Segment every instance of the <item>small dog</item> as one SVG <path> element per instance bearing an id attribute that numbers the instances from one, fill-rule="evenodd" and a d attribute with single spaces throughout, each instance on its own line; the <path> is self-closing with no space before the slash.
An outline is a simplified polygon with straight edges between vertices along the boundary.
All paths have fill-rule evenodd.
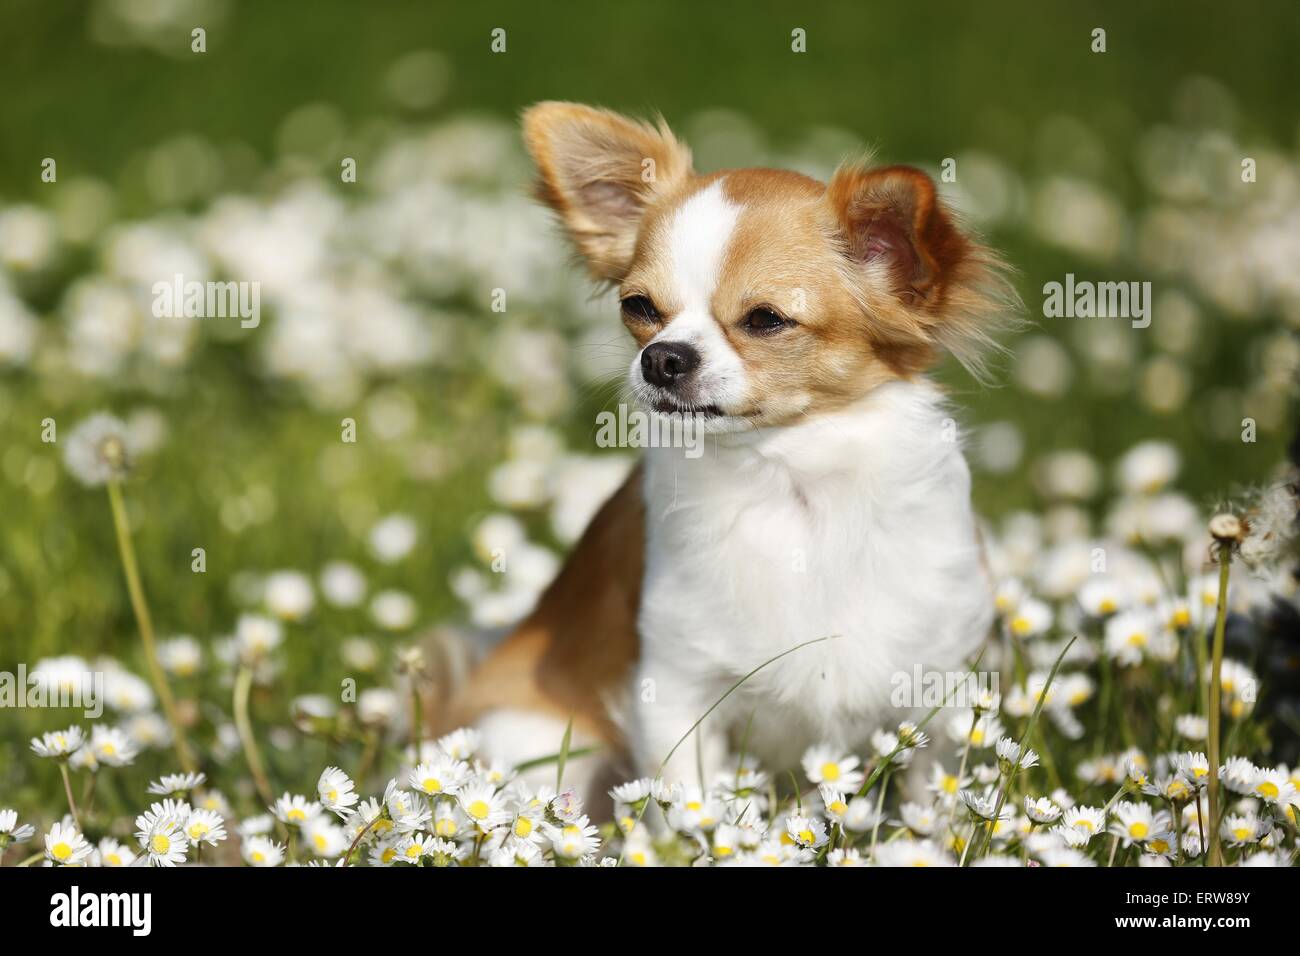
<path id="1" fill-rule="evenodd" d="M 740 743 L 771 770 L 794 766 L 807 746 L 822 741 L 846 750 L 914 715 L 890 703 L 896 675 L 927 669 L 961 673 L 994 619 L 992 594 L 970 501 L 970 478 L 946 401 L 921 375 L 946 349 L 973 370 L 1014 299 L 998 259 L 961 231 L 925 173 L 911 167 L 841 167 L 827 185 L 793 172 L 755 168 L 696 175 L 688 150 L 661 121 L 656 127 L 588 106 L 546 101 L 525 111 L 523 137 L 540 173 L 539 197 L 556 211 L 595 279 L 617 287 L 623 321 L 640 348 L 629 370 L 630 389 L 648 411 L 696 415 L 708 432 L 707 454 L 689 461 L 678 448 L 654 448 L 599 512 L 535 610 L 478 668 L 453 709 L 454 721 L 478 726 L 488 755 L 513 764 L 556 752 L 571 717 L 574 748 L 599 743 L 603 755 L 570 762 L 565 781 L 594 793 L 610 754 L 630 755 L 636 772 L 663 778 L 707 785 Z M 754 672 L 692 733 L 693 725 L 743 677 L 793 646 L 819 638 Z"/>

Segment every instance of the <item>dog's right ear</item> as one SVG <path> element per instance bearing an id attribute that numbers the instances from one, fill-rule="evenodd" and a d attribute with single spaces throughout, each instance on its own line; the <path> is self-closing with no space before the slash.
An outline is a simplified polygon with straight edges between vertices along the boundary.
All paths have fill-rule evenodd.
<path id="1" fill-rule="evenodd" d="M 539 170 L 538 197 L 557 211 L 595 278 L 617 282 L 626 274 L 633 257 L 637 232 L 642 214 L 655 197 L 671 190 L 692 174 L 690 150 L 677 141 L 662 119 L 657 126 L 637 122 L 612 112 L 566 102 L 542 102 L 526 110 L 522 118 L 525 143 Z"/>

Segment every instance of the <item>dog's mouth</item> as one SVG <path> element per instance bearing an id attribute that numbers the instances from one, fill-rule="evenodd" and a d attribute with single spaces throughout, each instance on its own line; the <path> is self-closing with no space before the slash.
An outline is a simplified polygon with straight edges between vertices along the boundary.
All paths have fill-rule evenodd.
<path id="1" fill-rule="evenodd" d="M 731 417 L 715 404 L 698 405 L 690 404 L 680 404 L 668 398 L 659 398 L 650 403 L 654 411 L 665 414 L 697 415 L 707 418 Z"/>

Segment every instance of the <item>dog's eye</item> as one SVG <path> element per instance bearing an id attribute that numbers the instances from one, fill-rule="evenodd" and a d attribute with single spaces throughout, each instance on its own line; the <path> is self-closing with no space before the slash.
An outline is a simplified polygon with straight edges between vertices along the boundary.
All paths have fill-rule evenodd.
<path id="1" fill-rule="evenodd" d="M 622 299 L 620 303 L 622 312 L 626 317 L 642 321 L 655 321 L 659 320 L 659 314 L 653 303 L 648 297 L 641 295 L 632 295 Z"/>
<path id="2" fill-rule="evenodd" d="M 786 326 L 788 321 L 769 307 L 757 307 L 749 312 L 744 321 L 744 325 L 749 331 L 757 333 L 771 333 Z"/>

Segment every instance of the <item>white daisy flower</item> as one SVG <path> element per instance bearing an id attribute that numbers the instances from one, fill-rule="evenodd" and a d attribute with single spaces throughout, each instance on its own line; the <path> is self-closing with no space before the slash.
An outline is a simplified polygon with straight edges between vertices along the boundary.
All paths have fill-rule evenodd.
<path id="1" fill-rule="evenodd" d="M 284 861 L 285 846 L 263 836 L 252 836 L 243 842 L 241 850 L 244 861 L 253 867 L 273 867 L 278 866 Z"/>
<path id="2" fill-rule="evenodd" d="M 94 854 L 96 865 L 103 867 L 125 867 L 130 866 L 136 861 L 136 855 L 125 845 L 110 837 L 105 837 L 99 841 Z"/>
<path id="3" fill-rule="evenodd" d="M 358 800 L 358 796 L 354 791 L 354 783 L 341 768 L 331 766 L 325 769 L 318 780 L 317 788 L 321 803 L 324 808 L 342 818 L 347 817 Z"/>
<path id="4" fill-rule="evenodd" d="M 146 814 L 137 820 L 138 827 L 143 819 L 148 825 L 140 829 L 136 834 L 151 866 L 170 867 L 185 861 L 189 848 L 189 841 L 185 831 L 188 814 Z"/>
<path id="5" fill-rule="evenodd" d="M 184 826 L 184 831 L 188 840 L 196 846 L 205 843 L 211 846 L 215 846 L 227 838 L 223 819 L 220 814 L 212 810 L 196 809 L 191 812 Z"/>
<path id="6" fill-rule="evenodd" d="M 1017 638 L 1026 639 L 1036 637 L 1049 631 L 1054 624 L 1052 608 L 1047 603 L 1032 597 L 1024 597 L 1006 619 L 1007 629 Z"/>
<path id="7" fill-rule="evenodd" d="M 1220 830 L 1222 837 L 1230 846 L 1240 847 L 1255 843 L 1267 831 L 1267 827 L 1253 814 L 1230 814 L 1225 817 Z"/>
<path id="8" fill-rule="evenodd" d="M 275 817 L 283 823 L 290 826 L 300 826 L 319 814 L 322 810 L 320 803 L 308 801 L 303 795 L 292 795 L 286 792 L 276 802 L 274 806 L 270 808 Z"/>
<path id="9" fill-rule="evenodd" d="M 1085 806 L 1070 808 L 1064 811 L 1061 824 L 1054 830 L 1074 845 L 1083 845 L 1104 830 L 1106 825 L 1106 814 L 1101 808 Z M 1073 843 L 1077 839 L 1081 839 L 1082 843 Z"/>
<path id="10" fill-rule="evenodd" d="M 956 865 L 956 861 L 946 852 L 931 840 L 916 841 L 905 839 L 900 839 L 878 845 L 875 851 L 875 862 L 878 867 L 950 867 Z"/>
<path id="11" fill-rule="evenodd" d="M 10 845 L 26 842 L 36 833 L 35 826 L 29 824 L 19 825 L 17 813 L 14 809 L 0 809 L 0 851 Z"/>
<path id="12" fill-rule="evenodd" d="M 74 725 L 64 730 L 46 733 L 40 738 L 32 738 L 30 742 L 31 748 L 38 756 L 57 759 L 65 759 L 78 750 L 84 744 L 84 734 L 80 727 Z"/>
<path id="13" fill-rule="evenodd" d="M 436 746 L 444 753 L 456 760 L 468 761 L 476 754 L 481 741 L 481 736 L 478 731 L 471 728 L 460 728 L 438 739 Z"/>
<path id="14" fill-rule="evenodd" d="M 1125 848 L 1135 843 L 1143 843 L 1158 829 L 1151 807 L 1145 804 L 1126 801 L 1122 801 L 1114 807 L 1115 818 L 1109 825 L 1108 832 L 1118 836 Z"/>
<path id="15" fill-rule="evenodd" d="M 825 825 L 817 818 L 798 814 L 787 817 L 785 832 L 786 836 L 798 846 L 805 849 L 815 849 L 825 844 L 828 838 Z"/>
<path id="16" fill-rule="evenodd" d="M 1080 868 L 1095 867 L 1097 863 L 1073 847 L 1056 847 L 1044 850 L 1039 856 L 1039 860 L 1044 866 L 1056 868 Z"/>
<path id="17" fill-rule="evenodd" d="M 44 836 L 46 858 L 56 866 L 82 866 L 91 854 L 93 849 L 76 827 L 67 822 L 59 821 L 54 824 L 49 832 Z"/>
<path id="18" fill-rule="evenodd" d="M 859 769 L 859 759 L 853 755 L 844 755 L 825 745 L 814 745 L 804 753 L 801 762 L 809 781 L 815 784 L 828 783 L 846 792 L 855 791 L 861 786 L 865 779 L 864 775 Z"/>
<path id="19" fill-rule="evenodd" d="M 509 821 L 512 816 L 499 792 L 490 785 L 472 782 L 459 789 L 458 797 L 460 809 L 482 832 L 487 832 Z"/>
<path id="20" fill-rule="evenodd" d="M 242 614 L 236 624 L 234 640 L 236 649 L 241 660 L 249 664 L 255 664 L 266 658 L 282 641 L 283 631 L 280 623 L 271 618 L 253 614 Z"/>
<path id="21" fill-rule="evenodd" d="M 336 857 L 346 851 L 350 843 L 343 828 L 331 817 L 320 813 L 306 822 L 302 827 L 303 842 L 318 858 Z"/>
<path id="22" fill-rule="evenodd" d="M 185 794 L 201 786 L 207 780 L 204 773 L 180 773 L 162 776 L 159 780 L 148 784 L 147 793 L 164 796 L 173 796 L 179 794 Z"/>
<path id="23" fill-rule="evenodd" d="M 573 861 L 588 857 L 597 852 L 600 846 L 600 841 L 598 828 L 588 824 L 586 817 L 582 817 L 577 821 L 567 823 L 559 827 L 547 824 L 547 833 L 556 856 L 564 860 Z"/>
<path id="24" fill-rule="evenodd" d="M 444 794 L 455 795 L 469 778 L 472 773 L 468 763 L 443 754 L 432 760 L 419 763 L 408 775 L 408 784 L 418 792 L 432 797 Z"/>
<path id="25" fill-rule="evenodd" d="M 1055 805 L 1050 798 L 1044 797 L 1034 798 L 1027 795 L 1024 799 L 1024 805 L 1025 811 L 1030 820 L 1037 824 L 1053 824 L 1061 817 L 1062 812 L 1061 808 Z"/>

